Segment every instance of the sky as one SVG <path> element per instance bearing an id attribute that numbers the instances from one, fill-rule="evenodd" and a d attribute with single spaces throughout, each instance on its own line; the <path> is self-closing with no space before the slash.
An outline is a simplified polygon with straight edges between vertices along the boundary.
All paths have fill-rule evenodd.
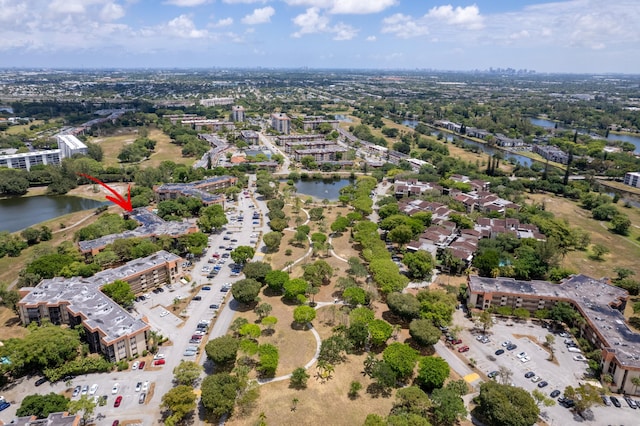
<path id="1" fill-rule="evenodd" d="M 244 67 L 475 70 L 498 68 L 528 69 L 540 72 L 583 73 L 640 73 L 640 0 L 478 0 L 474 2 L 443 0 L 0 0 L 0 67 L 99 68 L 222 68 Z"/>

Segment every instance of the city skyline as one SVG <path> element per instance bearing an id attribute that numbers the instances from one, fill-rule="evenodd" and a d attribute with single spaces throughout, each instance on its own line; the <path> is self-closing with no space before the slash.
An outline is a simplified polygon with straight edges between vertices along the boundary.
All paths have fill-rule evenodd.
<path id="1" fill-rule="evenodd" d="M 564 73 L 640 73 L 640 58 L 635 54 L 640 36 L 640 9 L 633 0 L 614 0 L 606 3 L 593 0 L 539 1 L 478 0 L 473 2 L 386 0 L 95 0 L 25 0 L 16 6 L 7 0 L 0 0 L 1 67 L 102 68 L 295 68 L 426 69 L 467 71 L 476 69 L 509 68 Z"/>

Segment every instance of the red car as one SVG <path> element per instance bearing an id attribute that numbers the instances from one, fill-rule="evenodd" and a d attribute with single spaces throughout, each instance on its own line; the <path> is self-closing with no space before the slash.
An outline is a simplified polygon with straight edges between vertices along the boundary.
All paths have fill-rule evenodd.
<path id="1" fill-rule="evenodd" d="M 119 426 L 119 420 L 114 420 L 112 424 L 112 426 Z"/>
<path id="2" fill-rule="evenodd" d="M 122 396 L 118 396 L 115 401 L 114 403 L 114 407 L 119 407 L 123 398 Z"/>
<path id="3" fill-rule="evenodd" d="M 460 352 L 460 353 L 469 351 L 469 347 L 465 345 L 466 346 L 460 346 L 462 347 L 458 348 L 458 352 Z"/>
<path id="4" fill-rule="evenodd" d="M 138 368 L 138 370 L 142 370 L 146 364 L 145 361 L 140 361 Z"/>
<path id="5" fill-rule="evenodd" d="M 452 345 L 457 345 L 462 343 L 462 340 L 460 339 L 456 339 L 451 341 Z"/>
<path id="6" fill-rule="evenodd" d="M 164 365 L 165 363 L 165 359 L 156 359 L 158 360 L 154 360 L 153 364 L 157 366 L 158 365 Z"/>

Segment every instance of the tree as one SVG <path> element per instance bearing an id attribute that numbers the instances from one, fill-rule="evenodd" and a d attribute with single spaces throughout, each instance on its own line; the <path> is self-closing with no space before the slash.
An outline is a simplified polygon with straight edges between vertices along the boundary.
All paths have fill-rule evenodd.
<path id="1" fill-rule="evenodd" d="M 398 390 L 396 394 L 396 400 L 391 411 L 392 415 L 398 415 L 415 414 L 422 417 L 426 417 L 431 406 L 431 401 L 428 396 L 423 390 L 416 386 L 408 386 Z"/>
<path id="2" fill-rule="evenodd" d="M 282 232 L 288 226 L 288 222 L 286 218 L 277 218 L 269 220 L 269 224 L 270 228 L 275 232 Z"/>
<path id="3" fill-rule="evenodd" d="M 231 251 L 230 255 L 233 261 L 238 264 L 244 264 L 250 259 L 254 257 L 255 251 L 252 247 L 248 246 L 239 246 L 232 251 Z"/>
<path id="4" fill-rule="evenodd" d="M 40 238 L 40 233 L 37 229 L 28 227 L 22 231 L 20 235 L 25 239 L 28 245 L 33 245 L 38 243 Z"/>
<path id="5" fill-rule="evenodd" d="M 542 405 L 546 407 L 550 407 L 554 405 L 555 405 L 555 400 L 549 397 L 539 390 L 538 389 L 534 389 L 531 393 L 533 398 L 538 406 Z"/>
<path id="6" fill-rule="evenodd" d="M 485 424 L 490 424 L 496 426 L 532 426 L 538 421 L 539 409 L 531 395 L 527 391 L 522 388 L 499 384 L 493 381 L 489 381 L 482 384 L 480 388 L 480 394 L 477 398 L 478 404 L 478 409 L 482 414 L 486 420 Z"/>
<path id="7" fill-rule="evenodd" d="M 544 346 L 548 348 L 550 352 L 550 360 L 552 360 L 553 362 L 554 356 L 554 350 L 553 345 L 555 341 L 555 336 L 552 334 L 547 334 L 545 337 L 545 341 Z"/>
<path id="8" fill-rule="evenodd" d="M 272 269 L 270 264 L 263 262 L 249 262 L 245 264 L 242 270 L 246 278 L 253 279 L 264 285 L 266 276 Z"/>
<path id="9" fill-rule="evenodd" d="M 310 220 L 315 221 L 319 221 L 323 219 L 324 217 L 324 209 L 321 207 L 317 207 L 309 209 L 309 212 Z"/>
<path id="10" fill-rule="evenodd" d="M 201 230 L 208 233 L 221 228 L 228 223 L 223 207 L 219 204 L 214 205 L 202 208 L 199 213 L 199 218 L 197 222 L 198 225 Z"/>
<path id="11" fill-rule="evenodd" d="M 259 319 L 261 320 L 265 317 L 269 315 L 272 310 L 272 306 L 270 304 L 266 303 L 262 303 L 258 305 L 257 305 L 254 311 L 258 316 Z"/>
<path id="12" fill-rule="evenodd" d="M 391 241 L 401 246 L 411 241 L 413 237 L 413 232 L 411 228 L 407 225 L 401 225 L 396 227 L 389 232 L 388 237 Z"/>
<path id="13" fill-rule="evenodd" d="M 299 324 L 306 326 L 310 322 L 314 320 L 316 316 L 316 312 L 314 308 L 309 306 L 303 305 L 295 308 L 293 313 L 294 321 Z"/>
<path id="14" fill-rule="evenodd" d="M 527 309 L 523 308 L 516 308 L 513 310 L 513 314 L 517 319 L 522 320 L 528 319 L 530 317 L 530 313 Z"/>
<path id="15" fill-rule="evenodd" d="M 370 338 L 372 345 L 376 346 L 380 346 L 387 342 L 387 341 L 391 336 L 393 332 L 393 328 L 390 324 L 385 321 L 381 319 L 374 319 L 368 323 L 368 327 Z"/>
<path id="16" fill-rule="evenodd" d="M 187 361 L 181 360 L 180 364 L 174 368 L 173 372 L 174 376 L 174 380 L 178 385 L 182 385 L 193 386 L 200 376 L 203 370 L 202 366 L 195 362 L 191 361 Z"/>
<path id="17" fill-rule="evenodd" d="M 478 275 L 486 277 L 491 276 L 491 274 L 494 269 L 499 267 L 500 261 L 500 253 L 495 249 L 487 249 L 485 250 L 481 250 L 473 259 L 472 263 L 474 267 L 478 269 Z"/>
<path id="18" fill-rule="evenodd" d="M 272 316 L 267 316 L 263 318 L 262 319 L 261 324 L 270 332 L 272 331 L 273 327 L 277 324 L 278 320 L 276 317 Z"/>
<path id="19" fill-rule="evenodd" d="M 351 306 L 355 307 L 359 305 L 365 305 L 366 303 L 367 296 L 366 292 L 362 289 L 358 287 L 349 287 L 344 290 L 342 296 L 343 300 Z"/>
<path id="20" fill-rule="evenodd" d="M 592 247 L 592 255 L 593 259 L 600 261 L 603 260 L 604 255 L 609 253 L 610 251 L 606 246 L 599 244 L 594 244 Z"/>
<path id="21" fill-rule="evenodd" d="M 290 387 L 297 389 L 303 389 L 307 387 L 307 382 L 310 377 L 307 373 L 305 367 L 299 367 L 294 369 L 291 375 L 290 382 Z"/>
<path id="22" fill-rule="evenodd" d="M 257 299 L 261 288 L 261 284 L 254 279 L 244 279 L 236 282 L 232 285 L 231 291 L 233 296 L 239 303 L 248 304 L 255 302 Z"/>
<path id="23" fill-rule="evenodd" d="M 483 328 L 483 334 L 486 334 L 486 331 L 490 329 L 493 325 L 493 321 L 492 314 L 488 311 L 484 310 L 486 311 L 482 311 L 478 318 L 478 320 L 482 326 Z"/>
<path id="24" fill-rule="evenodd" d="M 83 424 L 86 424 L 87 420 L 92 416 L 94 412 L 96 407 L 96 403 L 93 398 L 86 395 L 81 395 L 80 399 L 69 402 L 68 408 L 68 412 L 72 414 L 77 414 L 82 411 L 82 416 Z"/>
<path id="25" fill-rule="evenodd" d="M 426 280 L 430 280 L 434 266 L 432 257 L 429 252 L 422 250 L 417 250 L 419 251 L 406 253 L 403 259 L 403 263 L 407 266 L 410 276 L 415 279 Z"/>
<path id="26" fill-rule="evenodd" d="M 240 390 L 240 382 L 238 378 L 227 373 L 218 373 L 206 377 L 201 384 L 201 401 L 205 408 L 213 415 L 218 418 L 225 414 L 232 414 L 237 394 Z"/>
<path id="27" fill-rule="evenodd" d="M 268 272 L 265 276 L 264 281 L 270 289 L 274 291 L 281 292 L 285 283 L 289 280 L 289 274 L 286 272 L 277 270 L 273 270 Z"/>
<path id="28" fill-rule="evenodd" d="M 333 273 L 333 269 L 326 261 L 322 260 L 318 260 L 313 263 L 305 266 L 304 271 L 303 278 L 315 287 L 319 287 L 324 284 L 328 284 L 329 280 Z"/>
<path id="29" fill-rule="evenodd" d="M 291 299 L 295 300 L 298 295 L 304 295 L 308 287 L 308 283 L 304 280 L 300 278 L 296 278 L 288 281 L 284 284 L 284 298 Z"/>
<path id="30" fill-rule="evenodd" d="M 282 232 L 268 232 L 263 237 L 263 242 L 264 242 L 268 252 L 271 253 L 277 252 L 281 242 L 282 236 Z"/>
<path id="31" fill-rule="evenodd" d="M 442 334 L 440 330 L 433 325 L 432 321 L 424 319 L 414 319 L 409 326 L 409 332 L 413 340 L 421 346 L 433 346 L 439 339 Z"/>
<path id="32" fill-rule="evenodd" d="M 549 318 L 555 321 L 562 323 L 568 324 L 572 324 L 575 319 L 579 314 L 566 302 L 557 302 L 549 311 Z"/>
<path id="33" fill-rule="evenodd" d="M 448 387 L 434 389 L 431 395 L 432 404 L 431 411 L 431 418 L 436 425 L 453 425 L 457 423 L 457 421 L 465 417 L 467 413 L 463 400 L 460 395 L 453 389 Z"/>
<path id="34" fill-rule="evenodd" d="M 351 324 L 361 323 L 365 324 L 369 324 L 370 322 L 374 320 L 374 312 L 370 309 L 366 307 L 359 307 L 352 310 L 349 314 L 349 319 Z"/>
<path id="35" fill-rule="evenodd" d="M 427 391 L 431 391 L 434 389 L 442 387 L 450 372 L 450 368 L 447 362 L 441 358 L 428 356 L 430 357 L 422 357 L 419 362 L 419 366 L 417 380 L 421 387 Z"/>
<path id="36" fill-rule="evenodd" d="M 574 400 L 575 404 L 574 410 L 581 416 L 592 406 L 602 404 L 602 400 L 600 396 L 600 391 L 595 387 L 588 383 L 584 383 L 576 388 L 571 386 L 567 386 L 564 391 L 564 396 Z"/>
<path id="37" fill-rule="evenodd" d="M 400 317 L 402 320 L 407 321 L 420 317 L 420 303 L 414 295 L 407 293 L 392 292 L 387 297 L 387 304 L 392 313 Z"/>
<path id="38" fill-rule="evenodd" d="M 257 371 L 264 377 L 273 377 L 277 369 L 279 358 L 278 348 L 273 345 L 269 344 L 263 344 L 258 347 L 259 363 L 258 361 Z"/>
<path id="39" fill-rule="evenodd" d="M 362 389 L 362 384 L 358 381 L 352 381 L 350 384 L 350 388 L 348 393 L 348 397 L 351 399 L 356 399 L 358 396 L 359 391 Z"/>
<path id="40" fill-rule="evenodd" d="M 418 357 L 418 353 L 408 345 L 397 342 L 396 341 L 383 350 L 383 359 L 392 369 L 396 374 L 399 379 L 405 379 L 411 376 Z"/>
<path id="41" fill-rule="evenodd" d="M 44 395 L 37 394 L 25 396 L 22 400 L 20 407 L 16 413 L 16 417 L 35 416 L 40 419 L 48 417 L 50 413 L 62 412 L 67 411 L 70 400 L 62 395 L 51 392 L 51 393 Z"/>
<path id="42" fill-rule="evenodd" d="M 350 220 L 344 216 L 340 216 L 336 218 L 336 219 L 331 225 L 331 230 L 336 233 L 341 233 L 345 231 L 350 225 Z"/>
<path id="43" fill-rule="evenodd" d="M 611 223 L 611 230 L 616 233 L 624 236 L 629 235 L 629 230 L 632 224 L 628 216 L 623 214 L 617 214 L 612 218 Z"/>
<path id="44" fill-rule="evenodd" d="M 115 280 L 113 283 L 103 286 L 101 290 L 106 295 L 121 306 L 127 308 L 132 306 L 135 299 L 135 295 L 131 289 L 130 283 L 120 280 Z"/>
<path id="45" fill-rule="evenodd" d="M 169 426 L 172 426 L 177 424 L 186 417 L 189 412 L 195 410 L 197 397 L 193 388 L 189 385 L 179 385 L 169 390 L 166 394 L 162 396 L 161 403 L 161 407 L 167 409 L 171 414 L 165 419 L 164 423 Z"/>
<path id="46" fill-rule="evenodd" d="M 242 326 L 238 331 L 239 335 L 243 337 L 247 337 L 255 340 L 256 339 L 260 336 L 261 332 L 261 331 L 260 327 L 256 324 L 251 323 L 247 323 Z"/>
<path id="47" fill-rule="evenodd" d="M 511 370 L 504 366 L 500 366 L 498 372 L 498 376 L 500 379 L 500 383 L 504 385 L 510 385 L 513 374 Z"/>
<path id="48" fill-rule="evenodd" d="M 234 363 L 236 359 L 239 343 L 237 339 L 229 335 L 225 335 L 212 340 L 207 343 L 205 347 L 205 352 L 208 358 L 218 366 L 225 368 Z"/>

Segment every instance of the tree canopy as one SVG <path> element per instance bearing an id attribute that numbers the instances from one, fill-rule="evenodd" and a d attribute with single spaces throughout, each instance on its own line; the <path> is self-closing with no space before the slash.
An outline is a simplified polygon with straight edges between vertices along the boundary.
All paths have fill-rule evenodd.
<path id="1" fill-rule="evenodd" d="M 70 400 L 62 395 L 51 392 L 52 393 L 42 395 L 38 394 L 28 395 L 23 398 L 20 406 L 15 415 L 19 417 L 30 416 L 35 416 L 40 419 L 48 417 L 49 413 L 63 412 L 67 410 Z"/>
<path id="2" fill-rule="evenodd" d="M 135 298 L 135 294 L 133 292 L 129 283 L 125 281 L 119 280 L 115 280 L 114 282 L 106 285 L 102 287 L 101 291 L 110 298 L 121 306 L 127 308 L 132 306 Z"/>
<path id="3" fill-rule="evenodd" d="M 503 385 L 493 381 L 489 381 L 482 384 L 480 388 L 480 393 L 478 397 L 478 408 L 489 424 L 497 426 L 533 426 L 537 421 L 539 413 L 539 409 L 531 395 L 524 389 L 517 387 L 507 385 Z"/>

